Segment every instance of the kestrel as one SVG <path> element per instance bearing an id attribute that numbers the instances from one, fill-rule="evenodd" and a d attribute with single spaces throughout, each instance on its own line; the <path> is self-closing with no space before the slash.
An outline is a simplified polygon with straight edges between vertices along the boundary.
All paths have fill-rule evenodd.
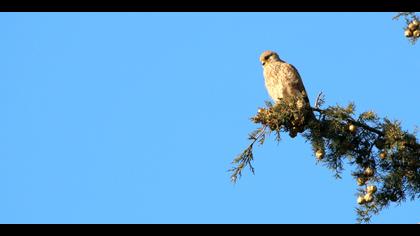
<path id="1" fill-rule="evenodd" d="M 305 123 L 309 119 L 315 118 L 313 113 L 310 108 L 310 103 L 302 80 L 296 68 L 292 65 L 280 59 L 277 53 L 272 51 L 266 51 L 261 54 L 260 58 L 264 71 L 263 70 L 266 88 L 271 98 L 277 103 L 280 99 L 284 99 L 286 101 L 296 101 L 297 108 L 302 109 L 308 109 L 302 111 L 306 114 L 302 117 L 297 117 L 291 122 L 294 124 L 290 132 L 290 137 L 295 137 L 297 132 L 303 132 Z"/>
<path id="2" fill-rule="evenodd" d="M 289 64 L 284 61 L 280 59 L 277 53 L 273 51 L 266 51 L 261 54 L 260 59 L 263 66 L 264 71 L 263 72 L 265 81 L 265 85 L 268 92 L 271 98 L 276 102 L 280 99 L 286 99 L 290 97 L 295 97 L 300 96 L 306 104 L 302 104 L 301 106 L 309 106 L 309 100 L 302 80 L 297 70 L 293 65 Z"/>

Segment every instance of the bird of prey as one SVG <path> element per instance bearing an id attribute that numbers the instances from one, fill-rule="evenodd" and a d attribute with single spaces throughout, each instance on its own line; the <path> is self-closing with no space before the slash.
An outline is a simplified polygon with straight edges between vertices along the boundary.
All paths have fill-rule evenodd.
<path id="1" fill-rule="evenodd" d="M 303 106 L 309 106 L 309 100 L 302 80 L 296 68 L 292 65 L 280 59 L 278 53 L 269 50 L 262 53 L 260 57 L 260 60 L 263 66 L 263 72 L 265 81 L 265 85 L 268 92 L 271 98 L 276 102 L 280 99 L 288 99 L 286 98 L 301 96 L 306 104 Z"/>
<path id="2" fill-rule="evenodd" d="M 266 89 L 271 98 L 277 103 L 279 100 L 283 99 L 290 102 L 292 97 L 294 101 L 297 101 L 296 104 L 299 109 L 308 109 L 309 119 L 314 117 L 312 112 L 310 109 L 310 103 L 302 80 L 296 68 L 292 65 L 280 59 L 278 53 L 269 50 L 262 53 L 260 57 L 260 62 L 262 63 Z M 299 126 L 300 127 L 295 127 L 298 132 L 302 132 L 303 127 Z M 294 132 L 291 136 L 296 134 Z"/>

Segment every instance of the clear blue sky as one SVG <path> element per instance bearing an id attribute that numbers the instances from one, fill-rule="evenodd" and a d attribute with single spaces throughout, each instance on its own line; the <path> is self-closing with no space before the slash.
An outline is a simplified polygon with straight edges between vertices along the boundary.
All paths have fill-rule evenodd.
<path id="1" fill-rule="evenodd" d="M 248 145 L 247 134 L 257 127 L 248 120 L 269 98 L 264 86 L 261 66 L 257 60 L 261 52 L 268 49 L 277 51 L 283 59 L 299 68 L 312 102 L 321 89 L 326 95 L 326 105 L 345 104 L 354 100 L 359 112 L 373 108 L 379 115 L 402 119 L 404 128 L 412 131 L 420 122 L 420 112 L 418 108 L 420 80 L 418 72 L 420 61 L 419 45 L 412 46 L 403 36 L 403 21 L 392 21 L 393 13 L 0 13 L 0 20 L 0 205 L 0 223 L 355 223 L 356 183 L 347 170 L 342 180 L 335 180 L 331 171 L 316 163 L 310 147 L 300 136 L 292 140 L 286 136 L 278 146 L 272 137 L 261 147 L 256 148 L 255 159 L 256 176 L 246 173 L 235 186 L 230 181 L 228 171 L 231 160 Z M 374 218 L 372 223 L 420 223 L 420 205 L 418 201 L 390 207 Z"/>

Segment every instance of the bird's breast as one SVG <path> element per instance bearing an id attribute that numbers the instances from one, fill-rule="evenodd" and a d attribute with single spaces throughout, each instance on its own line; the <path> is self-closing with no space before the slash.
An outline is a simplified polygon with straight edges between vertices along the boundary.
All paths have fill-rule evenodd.
<path id="1" fill-rule="evenodd" d="M 264 73 L 265 85 L 267 90 L 271 98 L 275 101 L 279 100 L 278 99 L 283 97 L 283 87 L 280 74 L 279 73 L 279 67 L 274 64 L 267 64 L 264 68 L 263 75 Z"/>

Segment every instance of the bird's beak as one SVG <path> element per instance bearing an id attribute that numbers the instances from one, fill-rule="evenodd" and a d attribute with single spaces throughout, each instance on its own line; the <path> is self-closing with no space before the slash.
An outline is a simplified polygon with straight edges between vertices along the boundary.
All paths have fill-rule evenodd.
<path id="1" fill-rule="evenodd" d="M 263 67 L 266 63 L 264 62 L 262 62 Z"/>

